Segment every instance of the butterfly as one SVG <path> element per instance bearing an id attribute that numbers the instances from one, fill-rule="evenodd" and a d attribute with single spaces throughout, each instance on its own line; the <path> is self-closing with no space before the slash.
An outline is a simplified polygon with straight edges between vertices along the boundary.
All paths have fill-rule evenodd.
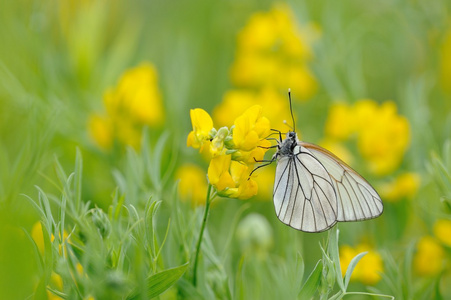
<path id="1" fill-rule="evenodd" d="M 292 109 L 291 94 L 289 90 L 290 109 L 293 122 L 293 130 L 288 132 L 285 139 L 282 139 L 282 132 L 275 130 L 279 135 L 277 142 L 277 151 L 269 162 L 254 169 L 265 166 L 277 160 L 273 196 L 275 212 L 280 221 L 289 226 L 305 232 L 320 232 L 330 229 L 338 222 L 359 221 L 375 218 L 381 215 L 383 211 L 383 204 L 381 198 L 371 184 L 344 162 L 332 153 L 322 147 L 306 142 L 300 141 L 297 137 Z"/>

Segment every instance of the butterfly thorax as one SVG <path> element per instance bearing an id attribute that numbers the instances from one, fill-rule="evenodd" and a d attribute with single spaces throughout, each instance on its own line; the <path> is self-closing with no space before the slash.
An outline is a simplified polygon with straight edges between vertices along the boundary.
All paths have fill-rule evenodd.
<path id="1" fill-rule="evenodd" d="M 285 139 L 281 141 L 279 141 L 278 148 L 276 155 L 281 156 L 279 157 L 289 156 L 293 155 L 296 145 L 297 147 L 298 142 L 296 133 L 293 131 L 289 131 L 286 135 Z"/>

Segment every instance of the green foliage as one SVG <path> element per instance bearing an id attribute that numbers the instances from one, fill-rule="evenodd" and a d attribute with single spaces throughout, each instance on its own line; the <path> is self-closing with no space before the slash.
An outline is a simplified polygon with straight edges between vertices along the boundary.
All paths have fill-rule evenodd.
<path id="1" fill-rule="evenodd" d="M 397 169 L 388 175 L 367 178 L 379 190 L 405 172 L 416 173 L 421 179 L 418 193 L 393 200 L 384 199 L 385 213 L 376 220 L 337 225 L 327 233 L 311 234 L 298 232 L 281 224 L 274 215 L 270 192 L 248 201 L 215 198 L 208 209 L 181 200 L 177 172 L 182 163 L 194 163 L 207 173 L 207 163 L 197 152 L 185 147 L 190 125 L 189 108 L 202 107 L 211 114 L 229 90 L 241 89 L 230 79 L 230 69 L 236 55 L 239 32 L 255 12 L 269 11 L 274 1 L 138 1 L 36 1 L 20 0 L 0 3 L 0 104 L 0 299 L 172 299 L 340 299 L 345 298 L 447 299 L 451 296 L 450 247 L 434 233 L 437 220 L 451 220 L 451 121 L 450 82 L 446 72 L 445 47 L 450 34 L 450 1 L 427 1 L 288 1 L 301 32 L 307 32 L 312 58 L 307 67 L 319 83 L 317 92 L 306 103 L 294 99 L 296 122 L 305 140 L 318 143 L 324 139 L 325 124 L 331 105 L 341 100 L 351 105 L 358 99 L 371 98 L 377 103 L 393 99 L 399 114 L 409 119 L 411 146 Z M 115 142 L 110 149 L 98 148 L 89 131 L 89 120 L 93 113 L 105 113 L 105 94 L 126 71 L 144 61 L 154 63 L 165 113 L 163 126 L 143 128 L 140 145 L 135 148 Z M 344 272 L 342 245 L 354 246 L 365 242 L 381 255 L 383 270 L 379 282 L 368 284 L 354 277 L 370 254 L 356 253 Z M 432 238 L 443 252 L 438 271 L 424 275 L 417 269 L 418 241 L 425 236 Z M 351 166 L 368 173 L 368 165 L 355 148 L 359 146 L 351 143 L 347 147 L 353 159 Z M 115 133 L 126 129 L 117 125 Z"/>

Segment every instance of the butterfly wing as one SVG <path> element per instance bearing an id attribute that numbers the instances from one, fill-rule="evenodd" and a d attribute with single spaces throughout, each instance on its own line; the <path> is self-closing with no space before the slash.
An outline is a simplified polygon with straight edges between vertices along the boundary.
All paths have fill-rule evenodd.
<path id="1" fill-rule="evenodd" d="M 334 189 L 333 182 L 325 168 L 309 150 L 301 146 L 297 146 L 294 151 L 294 155 L 286 156 L 281 157 L 278 161 L 276 171 L 273 197 L 274 201 L 276 215 L 282 222 L 296 229 L 308 232 L 320 232 L 328 229 L 336 223 L 338 207 L 336 194 Z"/>
<path id="2" fill-rule="evenodd" d="M 345 163 L 333 154 L 325 149 L 311 143 L 300 142 L 301 147 L 308 149 L 325 168 L 330 176 L 337 195 L 338 209 L 337 221 L 355 221 L 371 219 L 377 217 L 383 213 L 383 204 L 381 198 L 373 187 L 360 175 Z"/>

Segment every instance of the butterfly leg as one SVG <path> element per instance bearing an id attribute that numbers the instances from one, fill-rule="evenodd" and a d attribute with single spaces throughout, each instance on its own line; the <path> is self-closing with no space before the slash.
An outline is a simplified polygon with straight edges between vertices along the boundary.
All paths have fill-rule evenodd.
<path id="1" fill-rule="evenodd" d="M 260 165 L 253 169 L 249 175 L 248 180 L 249 180 L 251 176 L 254 172 L 260 168 L 267 166 L 274 162 L 277 158 L 277 153 L 276 153 L 271 160 L 256 160 L 254 157 L 254 161 L 260 163 L 260 162 L 264 162 L 267 164 Z"/>
<path id="2" fill-rule="evenodd" d="M 276 129 L 270 129 L 270 130 L 275 132 L 279 134 L 279 138 L 281 142 L 283 139 L 282 140 L 282 135 L 281 131 L 280 131 Z"/>

